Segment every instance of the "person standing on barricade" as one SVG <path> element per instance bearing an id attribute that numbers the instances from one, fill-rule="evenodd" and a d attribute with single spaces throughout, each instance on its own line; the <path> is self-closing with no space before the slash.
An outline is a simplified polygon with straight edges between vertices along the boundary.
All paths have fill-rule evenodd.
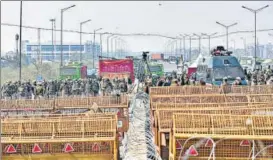
<path id="1" fill-rule="evenodd" d="M 223 78 L 223 83 L 221 84 L 221 88 L 219 89 L 221 89 L 220 93 L 222 93 L 226 94 L 231 93 L 231 85 L 228 84 L 228 78 L 226 77 Z"/>

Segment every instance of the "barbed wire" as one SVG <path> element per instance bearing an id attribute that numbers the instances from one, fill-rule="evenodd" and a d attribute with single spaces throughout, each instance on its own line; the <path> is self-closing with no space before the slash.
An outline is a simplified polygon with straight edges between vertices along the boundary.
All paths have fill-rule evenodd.
<path id="1" fill-rule="evenodd" d="M 149 36 L 166 38 L 171 39 L 182 39 L 180 38 L 174 37 L 160 34 L 150 33 L 123 33 L 105 32 L 100 32 L 102 33 L 94 33 L 96 34 L 105 34 L 123 36 Z M 241 30 L 237 31 L 231 32 L 228 34 L 231 35 L 243 33 L 251 33 L 256 32 L 253 30 Z M 29 26 L 25 26 L 25 25 L 21 27 L 23 28 L 34 29 L 38 29 L 43 30 L 52 31 L 52 28 L 37 27 Z M 81 31 L 63 29 L 63 32 L 77 33 L 80 34 L 80 33 L 85 34 L 91 34 L 89 35 L 95 34 L 92 32 L 79 32 Z M 20 25 L 8 23 L 1 23 L 1 25 L 5 26 L 16 27 L 20 27 Z M 273 29 L 260 29 L 256 31 L 259 32 L 268 32 L 273 31 Z M 220 34 L 222 35 L 217 35 L 210 38 L 213 39 L 223 37 L 227 36 L 225 35 L 227 34 Z M 59 32 L 62 30 L 60 29 L 53 29 L 53 31 L 57 31 Z M 200 39 L 196 38 L 192 37 L 191 40 L 198 40 Z M 208 37 L 201 37 L 201 39 L 208 39 Z M 185 40 L 189 40 L 189 38 L 185 38 Z"/>

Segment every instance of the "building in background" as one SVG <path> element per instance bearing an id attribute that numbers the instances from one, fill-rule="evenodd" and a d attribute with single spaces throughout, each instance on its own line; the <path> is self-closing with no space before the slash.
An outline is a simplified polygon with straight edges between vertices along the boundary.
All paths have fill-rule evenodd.
<path id="1" fill-rule="evenodd" d="M 27 58 L 39 61 L 60 61 L 61 57 L 61 45 L 52 45 L 51 42 L 46 43 L 42 43 L 39 45 L 36 43 L 31 43 L 28 41 L 24 41 L 22 52 L 25 54 Z M 70 61 L 68 60 L 75 61 L 79 61 L 80 59 L 80 54 L 82 49 L 83 59 L 89 58 L 87 59 L 92 59 L 93 57 L 93 45 L 91 41 L 87 41 L 81 45 L 77 43 L 68 43 L 70 44 L 64 43 L 63 46 L 63 60 L 66 61 Z M 100 46 L 99 44 L 95 44 L 95 59 L 97 59 L 98 55 L 99 53 L 100 55 Z"/>

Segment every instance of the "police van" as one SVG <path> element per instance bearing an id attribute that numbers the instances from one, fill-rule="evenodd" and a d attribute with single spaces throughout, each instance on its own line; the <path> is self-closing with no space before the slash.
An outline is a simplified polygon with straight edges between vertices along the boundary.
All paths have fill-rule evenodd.
<path id="1" fill-rule="evenodd" d="M 231 56 L 232 52 L 226 51 L 223 46 L 217 46 L 216 48 L 211 51 L 211 57 L 205 59 L 203 63 L 198 65 L 195 77 L 197 81 L 201 79 L 203 79 L 206 83 L 214 85 L 221 85 L 223 81 L 223 78 L 227 78 L 229 84 L 231 84 L 239 77 L 241 80 L 241 84 L 243 85 L 247 85 L 247 83 L 245 75 L 243 69 L 238 60 L 235 56 Z"/>

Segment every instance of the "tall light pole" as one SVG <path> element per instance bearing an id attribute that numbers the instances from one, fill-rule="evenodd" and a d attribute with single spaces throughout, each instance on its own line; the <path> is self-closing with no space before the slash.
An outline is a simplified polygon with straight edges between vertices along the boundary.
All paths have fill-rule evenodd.
<path id="1" fill-rule="evenodd" d="M 237 22 L 230 25 L 225 25 L 217 21 L 216 20 L 216 24 L 218 24 L 222 26 L 226 29 L 226 48 L 228 51 L 228 32 L 229 28 L 238 24 Z"/>
<path id="2" fill-rule="evenodd" d="M 19 58 L 19 80 L 21 83 L 22 75 L 22 8 L 23 10 L 22 5 L 22 1 L 20 1 L 20 32 L 19 30 L 20 34 L 19 37 L 20 41 L 19 52 L 20 53 Z"/>
<path id="3" fill-rule="evenodd" d="M 192 36 L 187 34 L 184 35 L 188 37 L 189 37 L 189 60 L 188 60 L 190 63 L 191 59 L 191 44 Z"/>
<path id="4" fill-rule="evenodd" d="M 210 44 L 211 40 L 210 42 L 212 36 L 216 35 L 217 33 L 218 32 L 214 32 L 216 33 L 208 34 L 203 33 L 201 34 L 208 37 L 208 51 L 210 52 L 208 52 L 210 55 L 211 42 Z"/>
<path id="5" fill-rule="evenodd" d="M 113 34 L 109 34 L 111 35 L 107 36 L 107 57 L 109 57 L 109 39 L 114 36 L 116 35 Z"/>
<path id="6" fill-rule="evenodd" d="M 197 37 L 198 37 L 199 43 L 199 54 L 201 54 L 201 41 L 202 35 L 198 35 L 194 33 L 193 35 Z"/>
<path id="7" fill-rule="evenodd" d="M 185 43 L 185 38 L 188 36 L 181 34 L 180 35 L 183 39 L 183 54 L 185 55 L 186 54 Z"/>
<path id="8" fill-rule="evenodd" d="M 80 23 L 80 62 L 82 62 L 82 51 L 84 47 L 82 47 L 82 25 L 88 23 L 86 22 L 90 22 L 92 20 L 90 19 L 87 20 Z"/>
<path id="9" fill-rule="evenodd" d="M 74 7 L 77 5 L 71 5 L 71 6 L 61 9 L 61 38 L 60 36 L 61 44 L 61 61 L 60 65 L 63 66 L 63 13 L 69 9 Z"/>
<path id="10" fill-rule="evenodd" d="M 233 42 L 233 52 L 236 56 L 238 54 L 235 54 L 235 49 L 236 51 L 235 47 L 236 49 L 235 44 L 236 43 L 234 39 L 231 39 L 231 42 Z"/>
<path id="11" fill-rule="evenodd" d="M 242 37 L 239 38 L 242 39 L 244 44 L 244 48 L 245 56 L 247 56 L 246 45 L 246 39 Z"/>
<path id="12" fill-rule="evenodd" d="M 95 57 L 95 51 L 96 53 L 95 49 L 96 51 L 95 46 L 95 36 L 97 31 L 102 30 L 102 28 L 98 28 L 100 29 L 95 29 L 94 31 L 93 44 L 93 70 L 95 67 L 95 59 L 94 61 Z"/>
<path id="13" fill-rule="evenodd" d="M 116 37 L 117 39 L 117 35 L 115 35 L 111 37 L 113 39 L 110 40 L 111 46 L 111 50 L 110 50 L 113 57 L 114 50 L 113 41 Z"/>
<path id="14" fill-rule="evenodd" d="M 52 59 L 54 60 L 55 59 L 54 54 L 54 24 L 56 20 L 57 19 L 50 19 L 50 21 L 52 24 Z"/>
<path id="15" fill-rule="evenodd" d="M 247 7 L 246 6 L 242 6 L 242 8 L 246 9 L 252 12 L 253 14 L 254 12 L 254 21 L 255 35 L 255 43 L 254 58 L 255 63 L 254 66 L 255 70 L 256 68 L 256 58 L 257 58 L 256 54 L 257 50 L 256 51 L 257 46 L 257 42 L 256 31 L 256 17 L 257 13 L 268 7 L 269 7 L 269 5 L 265 5 L 267 6 L 264 6 L 260 8 L 255 10 Z"/>

